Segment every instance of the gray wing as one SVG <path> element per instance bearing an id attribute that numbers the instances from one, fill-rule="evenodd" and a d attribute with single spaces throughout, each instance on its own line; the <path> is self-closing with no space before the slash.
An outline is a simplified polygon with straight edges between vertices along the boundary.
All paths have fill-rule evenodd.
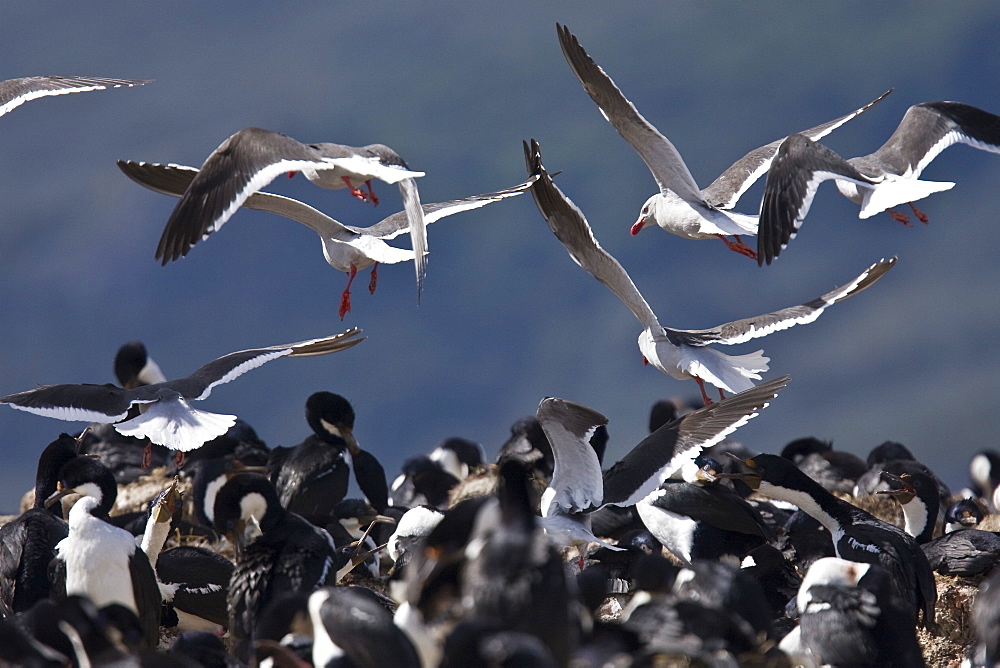
<path id="1" fill-rule="evenodd" d="M 703 202 L 703 197 L 694 179 L 679 153 L 669 140 L 644 118 L 621 92 L 610 77 L 594 62 L 582 47 L 576 37 L 564 26 L 557 24 L 558 37 L 565 58 L 588 94 L 598 106 L 602 114 L 618 132 L 638 153 L 652 173 L 661 191 L 670 190 L 686 201 Z"/>
<path id="2" fill-rule="evenodd" d="M 65 420 L 108 423 L 124 419 L 127 415 L 130 407 L 136 400 L 133 392 L 110 384 L 61 384 L 40 387 L 0 398 L 0 403 L 7 403 L 13 408 L 53 418 Z"/>
<path id="3" fill-rule="evenodd" d="M 319 211 L 313 207 L 298 200 L 280 195 L 259 191 L 250 195 L 242 205 L 246 208 L 265 211 L 276 214 L 305 225 L 322 236 L 345 242 L 357 237 L 362 229 L 347 226 Z M 160 193 L 176 197 L 181 197 L 200 172 L 197 168 L 182 165 L 153 163 L 119 160 L 117 164 L 123 173 L 136 182 L 145 187 Z M 398 214 L 405 222 L 405 212 Z"/>
<path id="4" fill-rule="evenodd" d="M 422 286 L 426 273 L 428 241 L 425 222 L 419 196 L 419 192 L 414 178 L 404 178 L 397 183 L 401 194 L 408 223 L 414 260 L 417 289 L 417 300 L 419 305 L 422 292 Z"/>
<path id="5" fill-rule="evenodd" d="M 537 418 L 552 447 L 555 465 L 549 487 L 555 491 L 552 502 L 565 512 L 581 512 L 602 506 L 603 490 L 601 466 L 596 453 L 589 442 L 598 427 L 607 424 L 607 417 L 587 407 L 564 399 L 546 398 L 541 401 L 537 410 Z"/>
<path id="6" fill-rule="evenodd" d="M 978 149 L 1000 154 L 1000 117 L 967 104 L 956 102 L 943 101 L 918 104 L 910 107 L 892 135 L 880 148 L 870 155 L 852 159 L 851 163 L 866 173 L 876 173 L 885 172 L 917 178 L 926 166 L 945 149 L 956 143 L 964 143 Z"/>
<path id="7" fill-rule="evenodd" d="M 537 178 L 533 176 L 519 184 L 505 189 L 458 199 L 420 205 L 423 211 L 425 224 L 430 224 L 450 215 L 483 207 L 489 204 L 522 194 L 527 191 Z M 366 228 L 349 228 L 355 231 L 385 240 L 390 240 L 410 230 L 406 212 L 402 211 L 391 215 L 378 223 Z"/>
<path id="8" fill-rule="evenodd" d="M 590 226 L 580 209 L 557 188 L 541 163 L 540 148 L 537 142 L 532 140 L 530 145 L 525 141 L 524 148 L 527 166 L 530 173 L 539 177 L 531 187 L 531 192 L 540 211 L 551 229 L 575 262 L 616 294 L 629 308 L 645 328 L 659 329 L 660 325 L 655 315 L 620 263 L 602 248 L 594 237 Z"/>
<path id="9" fill-rule="evenodd" d="M 869 267 L 850 282 L 817 298 L 796 306 L 786 308 L 767 314 L 730 322 L 713 329 L 703 330 L 682 330 L 666 329 L 668 339 L 678 345 L 702 346 L 714 343 L 729 345 L 741 343 L 798 325 L 811 323 L 819 317 L 825 309 L 834 304 L 855 295 L 871 286 L 895 265 L 897 259 L 895 256 L 887 260 L 881 260 Z"/>
<path id="10" fill-rule="evenodd" d="M 207 159 L 180 199 L 167 222 L 157 247 L 156 256 L 164 264 L 184 256 L 197 242 L 218 229 L 239 209 L 250 195 L 265 186 L 282 173 L 307 169 L 328 169 L 333 167 L 332 163 L 318 155 L 314 149 L 282 134 L 257 128 L 245 128 L 226 139 Z"/>
<path id="11" fill-rule="evenodd" d="M 201 400 L 209 396 L 211 391 L 215 386 L 229 382 L 243 374 L 272 360 L 285 356 L 310 356 L 327 354 L 348 349 L 364 340 L 360 328 L 353 328 L 334 336 L 256 349 L 251 349 L 227 354 L 203 366 L 186 378 L 169 381 L 160 385 L 177 392 L 187 399 Z M 136 394 L 157 386 L 144 386 L 131 391 Z"/>
<path id="12" fill-rule="evenodd" d="M 723 172 L 715 181 L 701 192 L 709 204 L 721 209 L 732 209 L 746 190 L 750 188 L 769 168 L 773 159 L 785 137 L 749 152 Z M 844 124 L 865 112 L 883 100 L 894 89 L 890 89 L 873 101 L 850 113 L 799 133 L 814 141 L 821 139 Z"/>
<path id="13" fill-rule="evenodd" d="M 35 76 L 11 79 L 0 82 L 0 117 L 26 102 L 41 97 L 122 87 L 129 87 L 146 84 L 152 80 L 138 80 L 92 77 Z"/>
<path id="14" fill-rule="evenodd" d="M 687 461 L 692 461 L 704 450 L 720 442 L 759 413 L 787 384 L 790 379 L 787 375 L 744 391 L 721 401 L 691 412 L 658 428 L 637 445 L 624 457 L 604 474 L 604 503 L 622 506 L 633 505 L 652 492 L 667 478 Z"/>
<path id="15" fill-rule="evenodd" d="M 783 141 L 768 172 L 759 216 L 757 244 L 758 264 L 771 263 L 780 253 L 797 232 L 808 212 L 819 185 L 824 181 L 833 179 L 849 181 L 868 188 L 877 181 L 865 176 L 849 162 L 830 149 L 800 134 L 793 134 Z"/>

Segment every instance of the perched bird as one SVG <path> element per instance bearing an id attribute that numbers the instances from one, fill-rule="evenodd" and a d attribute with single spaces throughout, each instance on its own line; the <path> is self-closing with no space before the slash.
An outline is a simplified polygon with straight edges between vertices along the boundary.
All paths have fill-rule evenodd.
<path id="1" fill-rule="evenodd" d="M 694 379 L 699 386 L 705 403 L 712 403 L 704 388 L 705 381 L 731 394 L 753 387 L 752 379 L 761 379 L 760 373 L 769 369 L 761 350 L 746 355 L 728 356 L 708 346 L 714 343 L 728 345 L 740 343 L 797 325 L 812 323 L 826 308 L 871 286 L 896 264 L 896 257 L 872 265 L 846 285 L 803 304 L 762 315 L 732 322 L 707 330 L 678 330 L 664 327 L 618 261 L 599 245 L 584 215 L 554 184 L 542 164 L 538 142 L 532 141 L 530 146 L 525 141 L 524 148 L 528 171 L 541 177 L 530 187 L 534 200 L 550 228 L 576 263 L 615 293 L 630 309 L 644 328 L 637 341 L 645 360 L 664 373 L 679 379 Z"/>
<path id="2" fill-rule="evenodd" d="M 922 613 L 924 626 L 933 626 L 937 594 L 933 573 L 923 552 L 914 538 L 901 529 L 878 519 L 857 507 L 833 495 L 783 457 L 770 454 L 760 454 L 742 461 L 750 470 L 750 474 L 730 474 L 740 477 L 762 494 L 794 504 L 820 522 L 830 532 L 837 557 L 844 559 L 878 565 L 891 575 L 896 593 L 906 603 L 905 608 L 913 622 Z"/>
<path id="3" fill-rule="evenodd" d="M 602 114 L 638 153 L 650 170 L 660 190 L 643 204 L 638 221 L 631 227 L 631 234 L 636 235 L 648 224 L 655 223 L 665 231 L 689 239 L 720 238 L 731 250 L 755 259 L 757 254 L 740 240 L 739 236 L 757 234 L 757 216 L 731 212 L 741 195 L 767 171 L 783 138 L 753 150 L 728 168 L 707 188 L 699 189 L 682 158 L 672 143 L 644 119 L 603 70 L 586 53 L 575 36 L 565 26 L 556 25 L 563 55 L 588 94 L 598 106 Z M 881 101 L 891 90 L 872 102 L 844 116 L 807 130 L 803 134 L 815 140 L 823 137 Z M 727 240 L 727 236 L 735 236 L 735 241 Z"/>
<path id="4" fill-rule="evenodd" d="M 274 481 L 282 506 L 322 527 L 331 520 L 334 506 L 346 496 L 352 462 L 356 479 L 362 491 L 377 510 L 383 510 L 387 504 L 387 487 L 383 470 L 372 455 L 356 457 L 361 451 L 353 434 L 355 414 L 350 402 L 340 395 L 325 391 L 312 394 L 306 401 L 305 415 L 313 433 L 285 455 Z"/>
<path id="5" fill-rule="evenodd" d="M 929 476 L 919 471 L 899 476 L 886 472 L 882 474 L 891 486 L 889 490 L 882 490 L 877 493 L 892 496 L 902 507 L 905 520 L 904 528 L 920 545 L 932 569 L 943 574 L 969 576 L 985 572 L 992 568 L 1000 556 L 1000 535 L 992 532 L 971 528 L 944 534 L 940 537 L 933 538 L 938 512 L 939 497 L 936 482 Z"/>
<path id="6" fill-rule="evenodd" d="M 997 501 L 993 498 L 998 495 L 996 491 L 1000 486 L 1000 452 L 990 449 L 977 452 L 970 461 L 969 466 L 970 480 L 972 484 L 972 492 L 989 504 L 992 510 L 997 511 Z"/>
<path id="7" fill-rule="evenodd" d="M 123 87 L 131 87 L 148 83 L 152 80 L 139 80 L 90 77 L 40 76 L 31 76 L 0 81 L 0 117 L 28 101 L 42 97 Z"/>
<path id="8" fill-rule="evenodd" d="M 109 523 L 108 515 L 117 497 L 117 486 L 110 470 L 94 458 L 80 456 L 66 463 L 59 472 L 60 488 L 45 501 L 49 506 L 68 494 L 75 493 L 82 495 L 70 511 L 68 536 L 56 545 L 57 572 L 64 578 L 66 594 L 88 596 L 98 608 L 115 603 L 122 605 L 140 618 L 146 646 L 155 647 L 158 639 L 161 599 L 155 575 L 147 556 L 137 545 L 132 534 Z"/>
<path id="9" fill-rule="evenodd" d="M 61 506 L 44 507 L 46 500 L 56 491 L 60 472 L 64 464 L 77 457 L 76 448 L 78 441 L 67 434 L 61 434 L 59 438 L 48 445 L 39 456 L 34 493 L 34 503 L 32 508 L 0 527 L 0 617 L 8 617 L 28 609 L 38 601 L 51 596 L 51 583 L 48 576 L 48 567 L 55 554 L 55 546 L 68 535 L 68 525 L 63 519 Z"/>
<path id="10" fill-rule="evenodd" d="M 193 409 L 188 402 L 207 398 L 215 386 L 228 382 L 248 371 L 274 359 L 285 356 L 299 357 L 332 353 L 347 349 L 364 340 L 357 327 L 335 336 L 230 353 L 203 366 L 188 377 L 127 389 L 108 384 L 69 384 L 45 386 L 0 398 L 0 403 L 7 403 L 13 408 L 63 420 L 114 422 L 116 431 L 127 436 L 146 437 L 152 442 L 180 452 L 189 451 L 226 432 L 236 421 L 236 416 L 216 414 Z M 133 406 L 140 408 L 139 415 L 126 420 Z"/>
<path id="11" fill-rule="evenodd" d="M 265 186 L 282 173 L 300 171 L 313 183 L 325 189 L 349 188 L 353 196 L 377 204 L 378 200 L 371 188 L 371 179 L 376 178 L 390 184 L 398 184 L 402 197 L 412 244 L 419 297 L 426 268 L 427 239 L 424 219 L 415 179 L 424 176 L 423 172 L 412 171 L 395 151 L 381 143 L 355 147 L 331 143 L 305 144 L 277 132 L 252 127 L 242 129 L 225 140 L 206 160 L 181 197 L 167 222 L 155 254 L 164 265 L 185 255 L 201 239 L 218 230 L 242 206 L 249 196 Z M 360 189 L 361 184 L 367 185 L 367 194 Z"/>
<path id="12" fill-rule="evenodd" d="M 804 437 L 792 441 L 785 445 L 780 454 L 794 463 L 810 477 L 817 481 L 827 490 L 833 492 L 852 493 L 858 478 L 868 471 L 868 465 L 860 457 L 845 451 L 834 450 L 832 444 L 813 437 Z"/>
<path id="13" fill-rule="evenodd" d="M 207 631 L 219 633 L 228 625 L 227 590 L 234 568 L 230 561 L 215 551 L 195 545 L 181 545 L 164 550 L 165 543 L 174 525 L 173 521 L 181 504 L 181 496 L 176 479 L 154 500 L 140 545 L 154 569 L 164 606 L 162 625 L 185 631 Z"/>
<path id="14" fill-rule="evenodd" d="M 800 625 L 781 641 L 780 648 L 795 658 L 805 655 L 817 664 L 843 666 L 926 666 L 916 635 L 914 626 L 907 621 L 907 610 L 895 596 L 890 575 L 878 565 L 828 557 L 814 563 L 803 578 L 796 601 L 800 617 Z"/>
<path id="15" fill-rule="evenodd" d="M 994 667 L 1000 664 L 1000 569 L 994 569 L 981 583 L 972 608 L 972 623 L 975 630 L 975 642 L 970 652 L 973 665 Z"/>
<path id="16" fill-rule="evenodd" d="M 393 614 L 369 590 L 357 587 L 324 587 L 312 593 L 307 602 L 313 633 L 312 658 L 314 666 L 329 666 L 346 660 L 352 666 L 375 668 L 382 666 L 397 666 L 401 668 L 420 668 L 421 664 L 416 650 L 404 632 L 393 624 Z"/>
<path id="17" fill-rule="evenodd" d="M 719 483 L 716 473 L 721 472 L 721 465 L 702 454 L 678 469 L 671 477 L 663 481 L 657 489 L 636 504 L 636 509 L 644 524 L 668 550 L 687 565 L 696 560 L 716 561 L 730 557 L 740 564 L 751 549 L 775 540 L 774 533 L 765 523 L 759 512 L 729 487 Z"/>
<path id="18" fill-rule="evenodd" d="M 236 561 L 228 591 L 229 633 L 239 646 L 238 655 L 246 656 L 245 642 L 253 636 L 259 613 L 276 594 L 287 591 L 311 592 L 327 583 L 333 584 L 335 571 L 335 547 L 327 531 L 313 525 L 300 516 L 284 509 L 272 484 L 263 476 L 251 473 L 239 473 L 231 478 L 218 492 L 215 503 L 214 520 L 216 529 L 227 537 L 236 547 Z M 259 527 L 259 535 L 248 537 L 246 529 L 253 522 Z"/>
<path id="19" fill-rule="evenodd" d="M 376 290 L 378 265 L 399 263 L 414 260 L 414 251 L 395 247 L 385 243 L 410 230 L 406 211 L 396 213 L 369 227 L 356 227 L 343 224 L 301 201 L 275 194 L 259 191 L 252 194 L 242 203 L 243 207 L 271 212 L 306 225 L 319 235 L 326 260 L 331 267 L 349 274 L 348 283 L 341 296 L 340 315 L 342 320 L 351 307 L 350 289 L 356 273 L 361 270 L 372 267 L 368 289 L 371 294 Z M 118 166 L 125 174 L 138 183 L 160 193 L 181 197 L 199 173 L 199 169 L 172 164 L 163 164 L 118 160 Z M 425 224 L 428 225 L 450 215 L 483 207 L 489 204 L 522 194 L 531 186 L 532 178 L 510 188 L 454 200 L 421 205 Z"/>
<path id="20" fill-rule="evenodd" d="M 1000 153 L 1000 117 L 972 106 L 957 102 L 929 102 L 911 106 L 890 138 L 874 153 L 845 160 L 829 148 L 815 142 L 816 138 L 798 134 L 787 137 L 777 151 L 767 177 L 760 213 L 758 241 L 758 264 L 771 263 L 795 236 L 808 212 L 819 185 L 826 180 L 834 179 L 840 193 L 861 207 L 859 217 L 864 219 L 888 209 L 893 218 L 908 225 L 908 217 L 890 208 L 908 202 L 921 222 L 927 222 L 927 217 L 913 206 L 912 202 L 956 185 L 951 182 L 919 181 L 920 174 L 941 151 L 956 143 L 963 143 L 984 151 Z"/>
<path id="21" fill-rule="evenodd" d="M 986 509 L 979 500 L 971 498 L 966 498 L 958 500 L 946 510 L 944 521 L 944 532 L 947 533 L 976 527 L 987 515 Z"/>

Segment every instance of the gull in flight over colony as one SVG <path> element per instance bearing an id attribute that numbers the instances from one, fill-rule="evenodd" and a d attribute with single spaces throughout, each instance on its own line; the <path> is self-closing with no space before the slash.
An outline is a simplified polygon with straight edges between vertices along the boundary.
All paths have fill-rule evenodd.
<path id="1" fill-rule="evenodd" d="M 895 257 L 875 263 L 845 285 L 808 302 L 769 313 L 727 323 L 711 329 L 697 330 L 681 330 L 664 327 L 618 261 L 600 246 L 581 210 L 555 186 L 542 164 L 538 142 L 523 144 L 529 173 L 540 175 L 530 189 L 537 205 L 550 228 L 575 262 L 616 294 L 634 314 L 643 327 L 638 344 L 644 360 L 666 374 L 678 379 L 692 379 L 696 381 L 706 404 L 711 403 L 704 386 L 705 381 L 723 392 L 738 393 L 753 387 L 752 379 L 761 380 L 760 373 L 767 370 L 769 358 L 763 356 L 763 350 L 731 357 L 713 348 L 709 344 L 733 345 L 816 320 L 826 308 L 871 286 L 896 264 Z"/>
<path id="2" fill-rule="evenodd" d="M 757 216 L 731 212 L 741 195 L 766 172 L 783 138 L 749 152 L 725 171 L 707 188 L 700 190 L 675 146 L 641 115 L 600 66 L 595 63 L 565 26 L 557 25 L 558 37 L 566 60 L 586 91 L 598 106 L 602 114 L 638 153 L 652 173 L 660 190 L 644 203 L 637 221 L 631 228 L 631 234 L 635 235 L 650 223 L 655 223 L 665 231 L 689 239 L 719 238 L 732 250 L 752 258 L 757 254 L 740 240 L 740 236 L 757 234 Z M 807 130 L 803 134 L 815 140 L 825 136 L 878 103 L 889 93 L 891 89 L 872 102 L 844 116 Z"/>

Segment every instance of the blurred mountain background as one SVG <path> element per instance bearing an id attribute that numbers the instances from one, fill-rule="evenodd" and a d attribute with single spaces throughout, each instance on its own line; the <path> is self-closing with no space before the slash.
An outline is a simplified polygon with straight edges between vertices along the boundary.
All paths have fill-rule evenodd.
<path id="1" fill-rule="evenodd" d="M 506 2 L 489 4 L 432 0 L 418 3 L 3 3 L 0 7 L 1 78 L 51 74 L 155 79 L 145 87 L 37 99 L 0 118 L 0 395 L 50 383 L 113 382 L 112 360 L 120 343 L 141 338 L 168 377 L 182 376 L 227 352 L 327 335 L 357 325 L 369 339 L 348 352 L 327 357 L 279 360 L 215 390 L 200 408 L 244 417 L 270 446 L 297 444 L 309 431 L 302 414 L 308 394 L 324 389 L 345 395 L 357 409 L 356 437 L 394 475 L 403 461 L 453 435 L 477 440 L 493 458 L 516 419 L 534 412 L 541 397 L 559 396 L 590 405 L 610 418 L 609 464 L 644 436 L 650 406 L 660 397 L 697 397 L 697 387 L 641 366 L 637 321 L 613 294 L 573 264 L 526 195 L 431 225 L 429 271 L 418 307 L 412 265 L 381 266 L 378 291 L 367 295 L 367 272 L 358 278 L 352 311 L 342 323 L 336 310 L 346 277 L 327 266 L 313 231 L 275 216 L 244 210 L 179 262 L 160 267 L 153 252 L 175 200 L 138 187 L 118 171 L 117 158 L 198 165 L 231 133 L 255 125 L 311 142 L 387 143 L 427 176 L 418 181 L 423 202 L 451 199 L 509 186 L 525 178 L 521 140 L 536 137 L 560 187 L 585 211 L 602 245 L 622 262 L 665 325 L 701 328 L 799 303 L 848 281 L 877 259 L 898 254 L 899 265 L 871 290 L 828 311 L 817 322 L 728 350 L 737 353 L 764 348 L 772 363 L 767 377 L 792 374 L 790 387 L 736 437 L 755 450 L 775 452 L 792 439 L 812 434 L 862 456 L 885 439 L 902 441 L 955 488 L 966 484 L 968 459 L 980 448 L 997 447 L 996 379 L 1000 373 L 1000 263 L 997 245 L 1000 157 L 961 146 L 947 150 L 924 173 L 925 179 L 957 182 L 954 188 L 919 202 L 931 223 L 907 229 L 884 214 L 864 221 L 830 183 L 822 186 L 800 234 L 773 266 L 761 268 L 715 241 L 689 242 L 652 228 L 633 238 L 627 232 L 655 185 L 643 162 L 602 117 L 564 62 L 554 24 L 564 22 L 650 122 L 674 142 L 701 186 L 753 147 L 841 115 L 896 87 L 886 101 L 824 140 L 845 157 L 868 153 L 885 141 L 911 103 L 954 99 L 1000 114 L 1000 5 L 989 3 Z M 14 512 L 20 495 L 31 487 L 38 454 L 58 433 L 84 427 L 0 407 L 0 512 Z M 397 189 L 378 183 L 379 208 L 311 185 L 302 177 L 277 180 L 267 189 L 301 199 L 346 223 L 366 226 L 399 209 Z M 764 181 L 745 194 L 736 210 L 756 213 Z"/>

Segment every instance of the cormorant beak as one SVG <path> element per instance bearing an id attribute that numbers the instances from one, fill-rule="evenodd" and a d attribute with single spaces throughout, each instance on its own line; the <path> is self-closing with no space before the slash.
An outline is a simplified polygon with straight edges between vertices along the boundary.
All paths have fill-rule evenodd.
<path id="1" fill-rule="evenodd" d="M 58 489 L 45 500 L 44 504 L 46 508 L 49 508 L 66 496 L 75 493 L 75 489 L 65 487 L 61 480 L 57 485 Z"/>
<path id="2" fill-rule="evenodd" d="M 753 470 L 747 473 L 724 473 L 716 474 L 715 478 L 724 478 L 741 480 L 753 490 L 759 489 L 762 478 L 761 473 Z M 742 459 L 729 452 L 724 453 L 736 462 L 750 469 L 756 469 L 759 467 L 752 458 Z"/>
<path id="3" fill-rule="evenodd" d="M 154 506 L 151 519 L 156 523 L 169 523 L 177 509 L 181 499 L 181 493 L 178 488 L 179 481 L 179 477 L 175 476 L 169 487 L 165 491 Z"/>
<path id="4" fill-rule="evenodd" d="M 887 490 L 878 490 L 875 494 L 882 494 L 891 496 L 897 500 L 900 504 L 904 505 L 913 499 L 916 495 L 916 489 L 908 482 L 909 476 L 905 475 L 901 477 L 886 471 L 882 471 L 880 475 L 882 479 L 891 484 L 897 485 L 900 487 Z"/>
<path id="5" fill-rule="evenodd" d="M 352 456 L 357 454 L 357 452 L 361 450 L 354 436 L 351 428 L 345 427 L 340 428 L 340 434 L 347 446 L 348 451 L 350 452 Z"/>
<path id="6" fill-rule="evenodd" d="M 696 471 L 695 476 L 698 482 L 709 483 L 717 481 L 720 477 L 713 469 L 701 468 Z"/>

